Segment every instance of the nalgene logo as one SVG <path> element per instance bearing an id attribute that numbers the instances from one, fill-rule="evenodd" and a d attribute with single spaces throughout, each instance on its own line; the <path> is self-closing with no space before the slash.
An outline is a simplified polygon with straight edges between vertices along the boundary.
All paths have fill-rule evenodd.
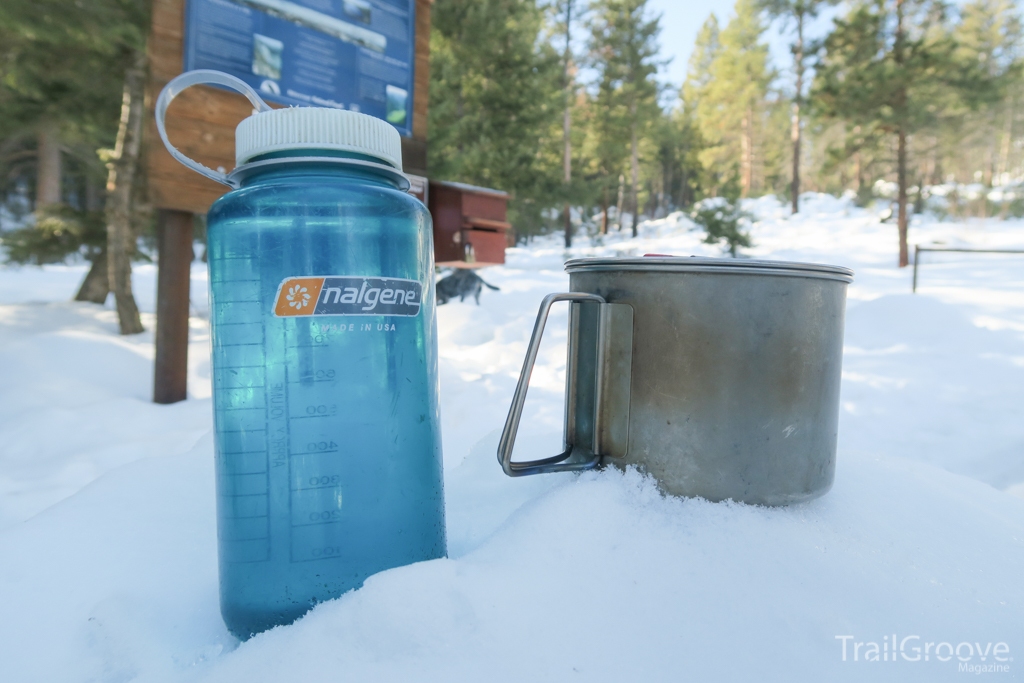
<path id="1" fill-rule="evenodd" d="M 287 278 L 281 283 L 275 303 L 274 313 L 278 316 L 353 316 L 370 315 L 393 316 L 416 316 L 420 310 L 422 287 L 419 281 L 396 278 L 340 276 Z"/>

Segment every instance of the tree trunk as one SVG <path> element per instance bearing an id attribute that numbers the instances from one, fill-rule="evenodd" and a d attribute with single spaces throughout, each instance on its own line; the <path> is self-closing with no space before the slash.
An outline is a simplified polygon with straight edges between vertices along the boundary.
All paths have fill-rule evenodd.
<path id="1" fill-rule="evenodd" d="M 602 206 L 601 219 L 600 234 L 605 235 L 608 233 L 608 210 L 609 206 L 608 189 L 607 184 L 605 184 L 602 194 Z"/>
<path id="2" fill-rule="evenodd" d="M 741 196 L 745 198 L 748 196 L 751 190 L 752 176 L 752 116 L 748 107 L 748 113 L 742 118 L 741 124 Z"/>
<path id="3" fill-rule="evenodd" d="M 1000 159 L 999 180 L 1000 184 L 1004 184 L 1004 174 L 1008 173 L 1009 167 L 1009 159 L 1013 128 L 1014 98 L 1012 95 L 1008 100 L 1007 113 L 1003 138 L 1000 153 Z M 1009 204 L 1004 196 L 1000 204 L 1000 220 L 1006 220 L 1009 208 Z"/>
<path id="4" fill-rule="evenodd" d="M 464 117 L 464 110 L 461 86 L 456 95 L 456 121 L 461 122 Z M 460 158 L 464 156 L 464 145 L 463 136 L 459 134 L 457 146 Z"/>
<path id="5" fill-rule="evenodd" d="M 146 65 L 146 56 L 144 50 L 138 50 L 126 72 L 120 124 L 115 149 L 109 166 L 106 209 L 108 274 L 110 287 L 115 296 L 121 334 L 135 334 L 144 330 L 132 291 L 131 274 L 131 258 L 135 251 L 135 235 L 132 224 L 132 203 L 133 187 L 139 163 L 143 119 L 145 111 L 143 106 Z"/>
<path id="6" fill-rule="evenodd" d="M 572 245 L 572 241 L 573 233 L 571 221 L 571 212 L 570 201 L 565 201 L 563 210 L 564 226 L 564 238 L 565 248 L 570 248 Z"/>
<path id="7" fill-rule="evenodd" d="M 800 151 L 801 143 L 800 120 L 800 105 L 797 101 L 793 107 L 791 138 L 793 145 L 793 153 L 791 195 L 792 213 L 795 214 L 799 212 L 800 178 Z"/>
<path id="8" fill-rule="evenodd" d="M 1007 103 L 1007 112 L 1000 152 L 999 169 L 1000 183 L 1003 183 L 1002 178 L 1003 174 L 1009 171 L 1009 157 L 1012 140 L 1015 98 L 1010 96 Z"/>
<path id="9" fill-rule="evenodd" d="M 631 169 L 631 189 L 630 187 L 632 213 L 631 228 L 633 237 L 638 237 L 638 215 L 639 211 L 638 202 L 638 145 L 635 115 L 634 116 L 631 138 L 631 157 L 630 161 Z"/>
<path id="10" fill-rule="evenodd" d="M 794 51 L 794 58 L 796 74 L 796 91 L 793 104 L 791 138 L 793 145 L 792 180 L 791 192 L 792 196 L 792 213 L 796 214 L 799 210 L 800 174 L 801 120 L 800 121 L 803 79 L 803 12 L 797 14 L 797 41 Z"/>
<path id="11" fill-rule="evenodd" d="M 909 251 L 907 241 L 908 224 L 907 207 L 907 131 L 905 126 L 907 98 L 906 86 L 904 84 L 896 95 L 897 115 L 901 121 L 897 129 L 897 161 L 898 207 L 899 256 L 899 267 L 906 267 L 909 263 Z M 897 21 L 894 45 L 894 60 L 898 69 L 902 71 L 904 64 L 904 30 L 903 25 L 904 13 L 903 0 L 896 0 L 896 11 Z"/>
<path id="12" fill-rule="evenodd" d="M 109 293 L 108 261 L 105 244 L 100 252 L 91 259 L 91 265 L 73 300 L 104 304 Z M 84 206 L 86 211 L 97 211 L 102 207 L 101 193 L 99 183 L 90 176 L 85 179 Z"/>
<path id="13" fill-rule="evenodd" d="M 908 224 L 907 205 L 908 201 L 907 190 L 907 164 L 906 135 L 905 130 L 901 127 L 898 132 L 897 167 L 898 197 L 898 221 L 899 243 L 899 267 L 906 267 L 909 263 L 908 234 Z"/>
<path id="14" fill-rule="evenodd" d="M 858 149 L 854 156 L 855 162 L 855 172 L 857 183 L 857 193 L 858 197 L 861 196 L 864 188 L 864 173 L 861 155 L 861 153 Z"/>
<path id="15" fill-rule="evenodd" d="M 74 298 L 75 301 L 82 301 L 103 304 L 109 293 L 108 265 L 107 252 L 105 247 L 94 259 L 88 272 Z"/>
<path id="16" fill-rule="evenodd" d="M 567 0 L 566 7 L 566 43 L 564 61 L 565 103 L 563 121 L 563 140 L 564 144 L 563 165 L 565 189 L 567 198 L 564 209 L 564 217 L 565 247 L 569 249 L 572 245 L 573 229 L 572 231 L 570 204 L 568 197 L 569 188 L 571 181 L 571 107 L 573 96 L 573 85 L 571 75 L 571 28 L 573 0 Z"/>
<path id="17" fill-rule="evenodd" d="M 624 174 L 620 173 L 619 178 L 617 201 L 617 230 L 621 232 L 622 226 L 622 215 L 624 206 L 624 199 L 625 187 L 624 189 L 625 179 Z"/>
<path id="18" fill-rule="evenodd" d="M 992 187 L 994 178 L 995 155 L 994 150 L 994 140 L 990 139 L 984 151 L 983 184 L 986 188 Z"/>
<path id="19" fill-rule="evenodd" d="M 568 196 L 571 179 L 571 168 L 570 111 L 567 105 L 564 115 L 564 157 L 563 161 L 565 190 Z M 567 198 L 564 205 L 564 241 L 566 249 L 572 247 L 573 228 L 572 230 L 570 203 Z"/>
<path id="20" fill-rule="evenodd" d="M 99 211 L 102 207 L 102 196 L 100 183 L 90 175 L 85 179 L 85 203 L 84 207 L 87 212 Z"/>
<path id="21" fill-rule="evenodd" d="M 662 183 L 662 191 L 659 201 L 668 213 L 675 205 L 673 196 L 674 176 L 674 165 L 671 161 L 665 164 L 664 169 Z M 667 194 L 667 202 L 665 198 Z"/>
<path id="22" fill-rule="evenodd" d="M 37 158 L 36 211 L 61 203 L 62 198 L 62 162 L 58 128 L 54 123 L 46 122 L 40 128 L 37 135 Z"/>
<path id="23" fill-rule="evenodd" d="M 689 204 L 689 199 L 688 176 L 685 161 L 680 167 L 681 172 L 680 185 L 680 199 L 679 208 L 686 208 Z"/>

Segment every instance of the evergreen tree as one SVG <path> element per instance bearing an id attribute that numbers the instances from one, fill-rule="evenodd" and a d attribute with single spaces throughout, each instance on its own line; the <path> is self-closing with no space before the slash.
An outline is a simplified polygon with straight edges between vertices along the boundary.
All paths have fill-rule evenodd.
<path id="1" fill-rule="evenodd" d="M 984 185 L 991 186 L 994 180 L 1008 171 L 1013 135 L 1014 121 L 1021 93 L 1021 21 L 1015 5 L 1008 0 L 974 0 L 961 8 L 960 19 L 953 28 L 955 62 L 968 72 L 980 71 L 985 76 L 968 84 L 970 89 L 965 95 L 971 106 L 960 105 L 960 116 L 949 117 L 944 135 L 951 157 L 965 157 L 970 169 L 980 169 Z M 962 170 L 960 176 L 968 176 Z"/>
<path id="2" fill-rule="evenodd" d="M 737 203 L 731 202 L 723 197 L 705 199 L 696 204 L 690 214 L 691 220 L 705 230 L 704 244 L 720 244 L 724 242 L 727 250 L 734 259 L 740 246 L 749 248 L 752 244 L 749 234 L 741 228 L 750 224 L 750 215 L 740 209 Z"/>
<path id="3" fill-rule="evenodd" d="M 648 165 L 646 175 L 649 188 L 647 214 L 660 218 L 669 211 L 693 203 L 697 182 L 693 169 L 699 165 L 696 157 L 699 145 L 692 122 L 686 116 L 681 106 L 671 112 L 661 116 L 652 128 L 649 145 L 654 149 L 650 156 L 655 162 Z"/>
<path id="4" fill-rule="evenodd" d="M 6 0 L 0 6 L 0 55 L 3 59 L 0 74 L 0 138 L 5 146 L 31 133 L 37 137 L 37 224 L 40 234 L 8 236 L 23 246 L 40 250 L 35 260 L 53 258 L 56 248 L 71 253 L 90 243 L 92 231 L 75 227 L 93 223 L 88 215 L 71 216 L 60 207 L 47 211 L 65 198 L 59 182 L 64 151 L 87 149 L 89 182 L 96 183 L 95 174 L 103 172 L 96 153 L 113 146 L 114 153 L 104 153 L 113 166 L 108 171 L 108 189 L 116 192 L 126 205 L 106 203 L 107 249 L 90 248 L 93 268 L 86 280 L 96 282 L 95 269 L 105 265 L 116 297 L 122 334 L 142 331 L 131 288 L 129 259 L 135 252 L 134 199 L 140 195 L 131 170 L 138 165 L 138 145 L 133 143 L 131 131 L 118 130 L 119 108 L 128 83 L 140 123 L 144 80 L 145 38 L 149 27 L 148 0 L 93 0 L 87 3 L 70 0 Z M 98 210 L 96 201 L 85 201 L 79 208 L 87 212 Z M 124 148 L 131 152 L 126 158 L 119 154 Z"/>
<path id="5" fill-rule="evenodd" d="M 540 228 L 542 209 L 553 205 L 562 197 L 561 166 L 561 118 L 564 110 L 562 57 L 554 47 L 539 39 L 545 16 L 534 0 L 438 0 L 432 10 L 430 94 L 428 163 L 432 176 L 483 185 L 511 192 L 510 217 L 520 234 L 535 232 Z"/>
<path id="6" fill-rule="evenodd" d="M 682 106 L 673 111 L 672 118 L 676 142 L 674 155 L 676 171 L 674 175 L 676 179 L 673 185 L 672 196 L 678 207 L 684 208 L 692 204 L 700 197 L 706 194 L 706 181 L 702 172 L 699 155 L 704 145 L 699 129 L 690 110 Z"/>
<path id="7" fill-rule="evenodd" d="M 707 18 L 698 33 L 688 64 L 687 75 L 681 90 L 681 106 L 677 115 L 694 134 L 694 139 L 700 141 L 694 151 L 696 155 L 696 174 L 700 176 L 697 184 L 714 197 L 720 189 L 732 174 L 733 164 L 709 151 L 712 146 L 702 134 L 699 107 L 712 81 L 712 66 L 721 48 L 719 38 L 720 31 L 716 16 L 713 12 Z"/>
<path id="8" fill-rule="evenodd" d="M 716 15 L 712 12 L 702 25 L 698 33 L 688 64 L 687 76 L 681 91 L 681 98 L 685 106 L 693 110 L 710 85 L 712 78 L 712 66 L 721 49 L 719 37 L 720 31 Z"/>
<path id="9" fill-rule="evenodd" d="M 801 144 L 802 133 L 801 108 L 804 95 L 804 79 L 806 68 L 805 61 L 807 50 L 805 43 L 805 33 L 806 23 L 817 16 L 822 6 L 834 4 L 838 0 L 762 0 L 762 5 L 773 18 L 780 19 L 786 24 L 792 24 L 794 33 L 794 41 L 791 46 L 793 56 L 794 90 L 792 102 L 791 135 L 792 153 L 791 198 L 792 213 L 796 214 L 799 210 Z"/>
<path id="10" fill-rule="evenodd" d="M 943 5 L 932 0 L 874 0 L 854 7 L 847 16 L 836 20 L 834 28 L 824 43 L 824 53 L 818 64 L 813 93 L 819 113 L 828 118 L 845 120 L 850 126 L 859 126 L 866 136 L 887 135 L 896 149 L 899 252 L 899 266 L 909 264 L 908 237 L 908 141 L 911 135 L 934 124 L 943 108 L 937 106 L 947 94 L 966 92 L 970 82 L 981 83 L 976 68 L 963 72 L 954 59 L 954 44 L 944 23 Z"/>
<path id="11" fill-rule="evenodd" d="M 587 156 L 592 170 L 591 175 L 595 180 L 601 208 L 601 219 L 600 234 L 607 234 L 609 225 L 609 210 L 612 194 L 618 187 L 626 167 L 630 149 L 622 142 L 629 137 L 630 124 L 627 105 L 619 95 L 614 70 L 598 68 L 598 54 L 591 49 L 590 64 L 599 73 L 599 79 L 595 85 L 595 92 L 589 106 L 587 145 Z M 621 226 L 621 213 L 616 217 Z"/>
<path id="12" fill-rule="evenodd" d="M 556 3 L 556 8 L 559 14 L 565 17 L 559 28 L 559 33 L 564 35 L 563 72 L 564 103 L 563 122 L 563 178 L 566 194 L 563 211 L 564 229 L 564 243 L 566 248 L 570 248 L 572 244 L 573 231 L 571 222 L 570 187 L 572 180 L 572 111 L 575 100 L 575 61 L 572 44 L 572 30 L 574 20 L 578 21 L 579 13 L 576 0 L 562 0 Z"/>
<path id="13" fill-rule="evenodd" d="M 708 68 L 706 77 L 695 78 L 693 95 L 696 99 L 696 118 L 707 147 L 701 152 L 701 160 L 705 167 L 714 168 L 720 173 L 736 174 L 735 160 L 739 160 L 738 177 L 740 195 L 745 197 L 763 186 L 763 161 L 761 157 L 770 107 L 768 97 L 774 74 L 769 65 L 768 47 L 762 40 L 765 28 L 760 17 L 759 6 L 755 0 L 737 0 L 734 17 L 719 35 L 719 43 Z M 718 186 L 723 191 L 730 183 L 724 182 Z"/>
<path id="14" fill-rule="evenodd" d="M 647 0 L 596 0 L 591 7 L 593 18 L 590 24 L 590 46 L 591 62 L 598 74 L 597 84 L 598 88 L 597 105 L 608 108 L 599 132 L 610 161 L 614 159 L 613 148 L 617 143 L 613 136 L 623 129 L 629 132 L 625 140 L 628 144 L 630 204 L 632 216 L 632 233 L 636 237 L 639 215 L 640 143 L 661 113 L 658 103 L 659 86 L 655 78 L 659 67 L 657 37 L 660 31 L 658 16 L 649 16 Z"/>
<path id="15" fill-rule="evenodd" d="M 586 133 L 584 141 L 584 154 L 587 166 L 587 175 L 597 197 L 597 204 L 600 208 L 601 221 L 598 231 L 602 234 L 608 233 L 609 213 L 612 192 L 617 185 L 618 177 L 625 171 L 630 149 L 622 142 L 629 134 L 629 123 L 625 111 L 615 100 L 611 80 L 603 74 L 601 80 L 596 84 L 594 94 L 583 92 L 585 106 L 577 109 L 585 115 Z"/>
<path id="16" fill-rule="evenodd" d="M 83 14 L 82 8 L 65 3 L 46 2 L 32 3 L 21 0 L 10 0 L 0 4 L 0 117 L 0 137 L 11 148 L 18 139 L 35 140 L 32 150 L 35 158 L 35 209 L 62 203 L 62 163 L 67 140 L 82 128 L 82 114 L 94 113 L 104 101 L 103 82 L 95 89 L 88 88 L 87 69 L 104 67 L 90 37 L 76 32 L 75 14 Z"/>
<path id="17" fill-rule="evenodd" d="M 844 121 L 826 121 L 819 138 L 823 152 L 819 165 L 819 176 L 840 176 L 831 189 L 838 192 L 854 186 L 858 205 L 865 206 L 873 199 L 872 180 L 890 166 L 890 155 L 887 145 L 887 137 L 878 130 L 850 124 Z"/>

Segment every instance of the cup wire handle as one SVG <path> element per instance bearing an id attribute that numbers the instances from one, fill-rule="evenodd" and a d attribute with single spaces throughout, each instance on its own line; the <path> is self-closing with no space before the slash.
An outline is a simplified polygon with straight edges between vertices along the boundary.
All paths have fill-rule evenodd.
<path id="1" fill-rule="evenodd" d="M 523 410 L 530 380 L 551 306 L 559 301 L 579 302 L 608 303 L 602 296 L 585 293 L 569 292 L 546 295 L 541 303 L 520 376 L 498 448 L 498 459 L 505 473 L 509 476 L 521 476 L 549 472 L 570 471 L 590 469 L 597 465 L 601 455 L 595 454 L 588 461 L 577 463 L 564 463 L 573 454 L 574 444 L 567 444 L 564 452 L 558 455 L 533 461 L 515 462 L 511 460 L 515 439 Z M 598 406 L 601 401 L 601 382 L 597 382 L 595 400 Z"/>
<path id="2" fill-rule="evenodd" d="M 180 163 L 202 175 L 224 185 L 234 188 L 238 185 L 227 177 L 226 173 L 212 169 L 193 160 L 182 153 L 170 142 L 165 129 L 165 120 L 166 112 L 174 98 L 187 88 L 196 85 L 205 84 L 225 86 L 244 95 L 258 112 L 263 112 L 273 110 L 249 84 L 234 76 L 214 70 L 200 69 L 184 73 L 171 80 L 162 90 L 158 98 L 155 109 L 156 124 L 160 137 L 169 153 Z"/>

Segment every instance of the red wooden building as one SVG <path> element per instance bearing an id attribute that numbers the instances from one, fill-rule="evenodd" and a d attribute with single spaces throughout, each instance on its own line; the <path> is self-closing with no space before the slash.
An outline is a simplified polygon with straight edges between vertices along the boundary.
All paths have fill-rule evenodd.
<path id="1" fill-rule="evenodd" d="M 506 220 L 509 195 L 501 191 L 459 183 L 433 181 L 429 182 L 427 204 L 433 219 L 434 252 L 437 265 L 443 267 L 476 268 L 504 263 L 510 225 Z"/>

